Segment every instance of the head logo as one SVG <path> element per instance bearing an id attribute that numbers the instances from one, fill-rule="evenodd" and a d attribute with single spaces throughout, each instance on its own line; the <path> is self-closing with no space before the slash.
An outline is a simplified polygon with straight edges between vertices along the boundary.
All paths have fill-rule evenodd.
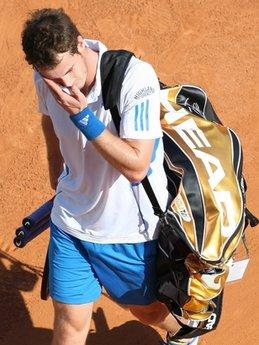
<path id="1" fill-rule="evenodd" d="M 206 324 L 205 328 L 209 330 L 213 329 L 213 327 L 216 321 L 217 317 L 218 316 L 214 313 L 213 312 L 208 320 L 207 324 Z"/>
<path id="2" fill-rule="evenodd" d="M 213 149 L 205 134 L 197 125 L 193 118 L 185 115 L 190 114 L 183 108 L 176 110 L 173 108 L 168 99 L 168 89 L 167 92 L 161 93 L 161 102 L 162 104 L 168 112 L 165 114 L 164 118 L 168 124 L 173 125 L 178 120 L 186 116 L 181 123 L 172 127 L 184 141 L 193 152 L 196 157 L 200 159 L 204 166 L 208 175 L 208 182 L 212 190 L 220 214 L 221 228 L 221 232 L 223 236 L 229 238 L 234 232 L 236 228 L 234 213 L 235 213 L 230 191 L 226 190 L 218 190 L 218 186 L 225 177 L 225 172 L 219 159 L 213 155 L 209 148 Z M 206 147 L 206 151 L 202 149 Z"/>
<path id="3" fill-rule="evenodd" d="M 188 211 L 186 207 L 183 199 L 181 195 L 180 194 L 175 198 L 174 202 L 175 208 L 176 206 L 176 211 L 179 215 L 184 221 L 189 222 L 191 221 L 191 216 L 190 216 Z"/>

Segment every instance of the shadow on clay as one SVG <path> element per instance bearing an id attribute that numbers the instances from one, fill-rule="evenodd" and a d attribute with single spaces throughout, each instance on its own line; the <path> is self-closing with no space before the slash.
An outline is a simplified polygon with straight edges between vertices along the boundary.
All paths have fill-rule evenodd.
<path id="1" fill-rule="evenodd" d="M 0 332 L 0 344 L 3 345 L 46 345 L 51 343 L 52 330 L 34 327 L 30 315 L 23 298 L 22 293 L 32 291 L 40 276 L 42 276 L 42 269 L 22 263 L 0 249 Z M 39 308 L 41 302 L 39 298 Z"/>
<path id="2" fill-rule="evenodd" d="M 144 325 L 137 321 L 129 321 L 124 324 L 120 326 L 109 329 L 104 313 L 102 308 L 98 308 L 93 314 L 93 320 L 95 324 L 96 331 L 90 330 L 86 344 L 87 345 L 151 345 L 159 345 L 161 338 L 159 334 L 155 330 L 149 326 Z"/>
<path id="3" fill-rule="evenodd" d="M 17 260 L 13 257 L 0 249 L 0 339 L 0 345 L 50 345 L 52 336 L 52 330 L 48 329 L 34 327 L 31 317 L 23 298 L 22 293 L 32 291 L 39 278 L 42 278 L 42 269 L 40 268 L 25 264 Z M 98 308 L 93 314 L 93 319 L 95 326 L 95 331 L 90 330 L 87 340 L 86 345 L 151 345 L 158 345 L 161 339 L 160 335 L 151 327 L 144 325 L 137 321 L 129 321 L 120 326 L 109 329 L 104 313 L 102 308 Z M 42 302 L 39 297 L 39 309 Z"/>

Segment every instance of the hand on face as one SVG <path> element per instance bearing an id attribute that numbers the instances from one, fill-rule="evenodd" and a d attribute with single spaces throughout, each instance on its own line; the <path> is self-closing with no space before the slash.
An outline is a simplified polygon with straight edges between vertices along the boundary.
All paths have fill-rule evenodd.
<path id="1" fill-rule="evenodd" d="M 77 114 L 85 108 L 87 107 L 87 101 L 85 96 L 79 89 L 76 85 L 73 85 L 70 90 L 70 94 L 69 94 L 65 91 L 63 91 L 60 85 L 54 81 L 50 79 L 46 78 L 43 77 L 43 79 L 48 86 L 51 92 L 58 103 L 71 115 Z"/>

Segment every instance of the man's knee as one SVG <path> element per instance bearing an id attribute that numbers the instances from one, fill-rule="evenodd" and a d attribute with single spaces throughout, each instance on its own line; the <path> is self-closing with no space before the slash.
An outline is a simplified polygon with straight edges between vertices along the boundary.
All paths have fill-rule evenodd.
<path id="1" fill-rule="evenodd" d="M 159 324 L 165 320 L 169 313 L 167 307 L 163 304 L 157 301 L 158 302 L 153 302 L 152 304 L 144 306 L 130 306 L 129 309 L 134 316 L 138 318 L 141 322 L 146 324 L 155 325 Z"/>
<path id="2" fill-rule="evenodd" d="M 61 330 L 66 333 L 69 333 L 87 331 L 87 327 L 91 319 L 93 303 L 91 303 L 76 305 L 66 304 L 55 301 L 53 301 L 54 309 L 55 313 L 54 326 L 54 330 Z"/>

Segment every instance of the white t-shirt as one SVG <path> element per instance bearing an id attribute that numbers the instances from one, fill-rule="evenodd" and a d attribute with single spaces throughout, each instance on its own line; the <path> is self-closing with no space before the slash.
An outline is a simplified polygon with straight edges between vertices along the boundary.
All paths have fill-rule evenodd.
<path id="1" fill-rule="evenodd" d="M 56 196 L 51 215 L 52 222 L 66 232 L 80 239 L 98 243 L 134 243 L 143 242 L 157 238 L 157 227 L 158 217 L 154 215 L 152 206 L 141 184 L 132 184 L 117 170 L 106 161 L 73 123 L 64 109 L 57 103 L 39 74 L 35 71 L 35 83 L 39 101 L 39 111 L 51 117 L 55 132 L 59 140 L 60 148 L 66 167 L 59 179 Z M 160 95 L 159 84 L 155 73 L 151 65 L 133 57 L 126 71 L 118 107 L 121 116 L 120 133 L 121 138 L 142 139 L 156 139 L 149 172 L 149 179 L 162 208 L 165 209 L 168 197 L 166 176 L 163 167 L 163 154 L 162 133 L 160 125 Z M 106 49 L 104 45 L 98 41 L 86 40 L 86 45 L 90 48 L 99 52 L 99 58 L 95 83 L 87 97 L 88 105 L 95 114 L 113 134 L 117 134 L 110 112 L 104 109 L 101 92 L 100 67 L 101 56 Z"/>

